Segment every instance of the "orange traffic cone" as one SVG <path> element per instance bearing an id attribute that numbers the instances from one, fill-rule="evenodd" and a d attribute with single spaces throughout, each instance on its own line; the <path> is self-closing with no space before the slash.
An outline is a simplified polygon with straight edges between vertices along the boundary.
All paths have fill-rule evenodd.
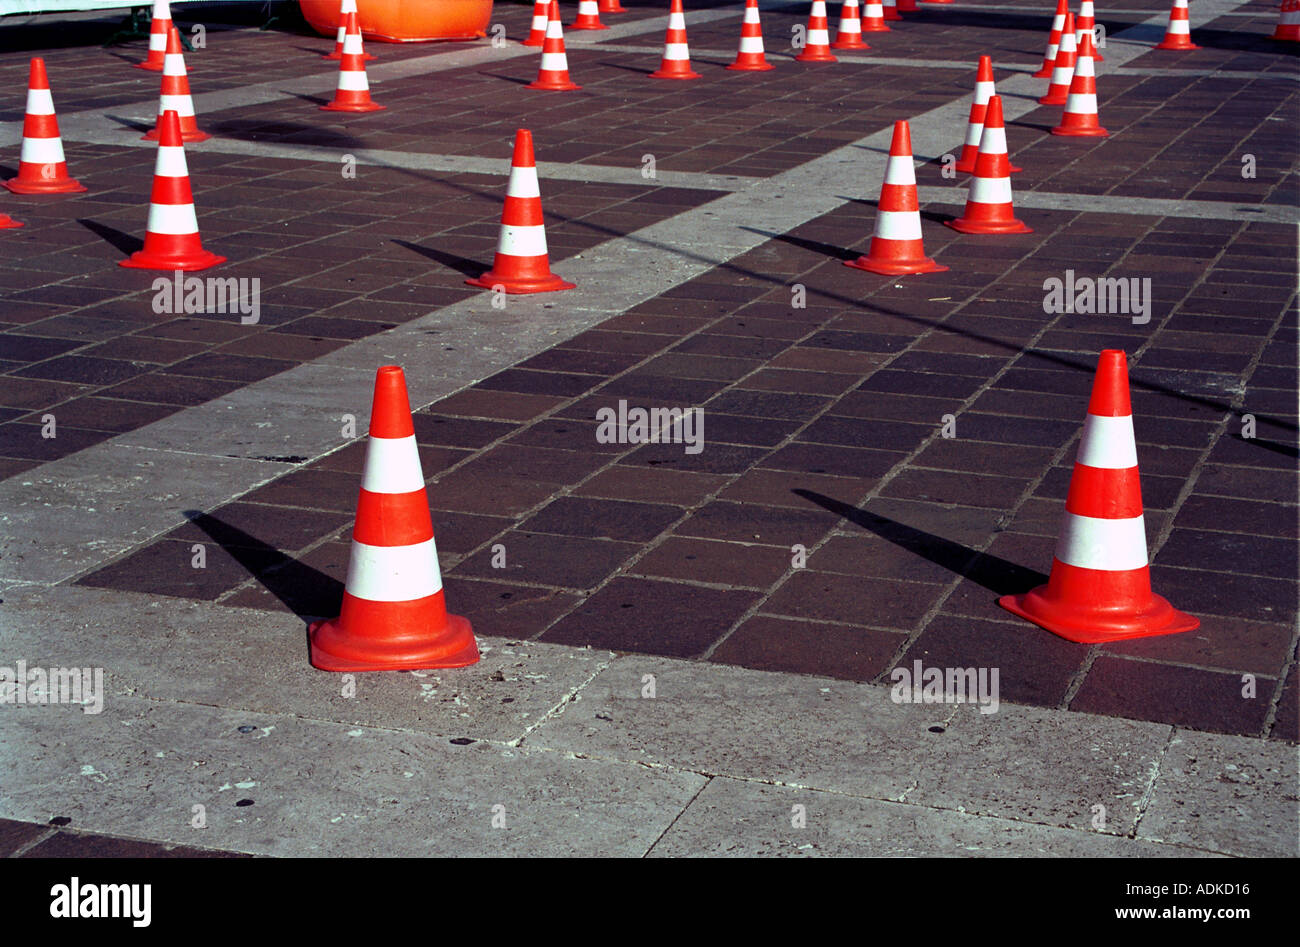
<path id="1" fill-rule="evenodd" d="M 600 13 L 607 14 L 615 14 L 629 12 L 621 5 L 620 0 L 599 0 L 598 6 Z"/>
<path id="2" fill-rule="evenodd" d="M 868 254 L 851 261 L 844 261 L 845 265 L 883 275 L 902 275 L 945 271 L 949 269 L 924 255 L 916 182 L 908 121 L 900 120 L 895 122 L 885 177 L 881 190 L 873 236 Z"/>
<path id="3" fill-rule="evenodd" d="M 1300 42 L 1300 0 L 1283 0 L 1279 13 L 1279 20 L 1274 32 L 1270 38 L 1277 41 Z"/>
<path id="4" fill-rule="evenodd" d="M 837 36 L 831 47 L 837 49 L 870 49 L 869 45 L 862 40 L 861 31 L 861 19 L 858 0 L 844 0 L 838 25 Z"/>
<path id="5" fill-rule="evenodd" d="M 802 62 L 837 62 L 836 57 L 830 52 L 827 12 L 824 0 L 813 0 L 805 37 L 805 47 L 795 59 Z"/>
<path id="6" fill-rule="evenodd" d="M 883 7 L 885 21 L 898 21 L 903 19 L 899 14 L 896 0 L 884 0 Z"/>
<path id="7" fill-rule="evenodd" d="M 136 68 L 154 71 L 162 71 L 164 67 L 168 33 L 172 27 L 172 23 L 168 0 L 153 0 L 152 16 L 150 29 L 148 53 L 146 60 L 133 64 Z"/>
<path id="8" fill-rule="evenodd" d="M 1072 642 L 1097 643 L 1191 631 L 1199 626 L 1199 620 L 1179 611 L 1151 590 L 1145 531 L 1125 353 L 1121 350 L 1106 350 L 1101 353 L 1066 503 L 1065 521 L 1059 536 L 1048 583 L 1024 594 L 1001 596 L 998 605 Z"/>
<path id="9" fill-rule="evenodd" d="M 654 78 L 686 80 L 702 78 L 691 69 L 683 6 L 681 0 L 672 0 L 664 50 L 659 69 L 649 75 Z"/>
<path id="10" fill-rule="evenodd" d="M 1174 0 L 1169 17 L 1166 34 L 1161 43 L 1157 44 L 1154 48 L 1165 50 L 1179 50 L 1188 51 L 1200 48 L 1190 41 L 1190 27 L 1187 0 Z"/>
<path id="11" fill-rule="evenodd" d="M 1071 136 L 1106 137 L 1109 132 L 1099 124 L 1097 104 L 1095 72 L 1093 65 L 1093 42 L 1091 32 L 1080 32 L 1081 45 L 1076 62 L 1067 102 L 1061 124 L 1051 129 L 1053 135 Z"/>
<path id="12" fill-rule="evenodd" d="M 535 0 L 529 36 L 520 45 L 539 47 L 544 45 L 549 17 L 549 0 Z"/>
<path id="13" fill-rule="evenodd" d="M 881 0 L 865 0 L 861 22 L 861 32 L 886 32 L 892 30 L 885 21 L 884 11 Z"/>
<path id="14" fill-rule="evenodd" d="M 24 226 L 23 223 L 13 219 L 2 213 L 0 213 L 0 229 L 15 229 Z"/>
<path id="15" fill-rule="evenodd" d="M 600 21 L 599 15 L 600 11 L 595 0 L 579 0 L 578 9 L 578 14 L 570 29 L 579 30 L 604 30 L 609 28 Z"/>
<path id="16" fill-rule="evenodd" d="M 1056 11 L 1053 19 L 1048 42 L 1042 65 L 1038 71 L 1032 75 L 1037 78 L 1048 78 L 1052 76 L 1066 17 L 1069 12 L 1068 7 L 1068 0 L 1058 0 Z"/>
<path id="17" fill-rule="evenodd" d="M 1087 32 L 1094 36 L 1094 62 L 1103 62 L 1104 58 L 1097 48 L 1096 39 L 1096 32 L 1095 13 L 1093 0 L 1081 0 L 1079 14 L 1076 20 L 1076 33 Z"/>
<path id="18" fill-rule="evenodd" d="M 182 139 L 187 143 L 207 140 L 212 136 L 198 129 L 188 81 L 186 68 L 178 31 L 173 26 L 168 37 L 168 45 L 162 81 L 158 117 L 154 129 L 142 136 L 142 140 L 158 141 L 160 133 L 158 127 L 162 115 L 169 110 L 174 110 L 179 114 Z"/>
<path id="19" fill-rule="evenodd" d="M 424 478 L 421 468 L 404 374 L 400 366 L 388 365 L 377 371 L 363 481 L 360 491 L 340 617 L 310 625 L 311 664 L 321 670 L 341 672 L 456 668 L 476 663 L 480 656 L 469 620 L 447 612 Z"/>
<path id="20" fill-rule="evenodd" d="M 957 219 L 945 221 L 946 225 L 959 232 L 971 234 L 1001 234 L 1032 233 L 1031 229 L 1014 217 L 1008 158 L 1001 96 L 994 95 L 989 100 L 974 173 L 963 215 Z"/>
<path id="21" fill-rule="evenodd" d="M 31 59 L 18 176 L 3 183 L 7 189 L 17 194 L 48 194 L 82 192 L 88 189 L 69 176 L 44 61 L 39 57 Z"/>
<path id="22" fill-rule="evenodd" d="M 738 53 L 735 61 L 726 69 L 740 71 L 766 71 L 775 68 L 766 61 L 759 10 L 756 0 L 746 0 Z"/>
<path id="23" fill-rule="evenodd" d="M 499 240 L 492 269 L 476 279 L 466 280 L 467 285 L 502 291 L 508 294 L 526 294 L 573 289 L 575 285 L 565 281 L 550 271 L 544 223 L 531 132 L 526 129 L 518 129 L 516 138 L 506 199 L 503 210 Z"/>
<path id="24" fill-rule="evenodd" d="M 364 62 L 364 50 L 357 12 L 349 12 L 345 17 L 346 29 L 343 52 L 335 95 L 330 103 L 320 106 L 320 110 L 354 112 L 359 113 L 383 110 L 388 108 L 371 100 Z"/>
<path id="25" fill-rule="evenodd" d="M 1067 12 L 1058 50 L 1048 91 L 1038 99 L 1039 104 L 1048 105 L 1064 105 L 1068 98 L 1068 94 L 1073 75 L 1076 55 L 1076 37 L 1073 14 Z"/>
<path id="26" fill-rule="evenodd" d="M 118 264 L 124 267 L 170 271 L 198 271 L 223 263 L 226 258 L 205 250 L 201 243 L 177 111 L 167 110 L 159 121 L 160 133 L 146 234 L 143 248 Z"/>
<path id="27" fill-rule="evenodd" d="M 342 0 L 336 37 L 336 43 L 333 51 L 322 56 L 322 58 L 338 61 L 342 59 L 346 35 L 347 13 L 359 13 L 356 4 L 356 0 Z M 361 58 L 366 61 L 374 60 L 376 57 L 364 51 Z"/>
<path id="28" fill-rule="evenodd" d="M 978 63 L 976 85 L 969 116 L 967 134 L 961 155 L 955 166 L 955 170 L 962 173 L 973 173 L 975 167 L 989 99 L 996 94 L 996 90 L 990 56 L 981 56 Z M 1011 173 L 1021 172 L 1021 168 L 1012 165 L 1008 167 Z"/>
<path id="29" fill-rule="evenodd" d="M 548 10 L 548 22 L 546 36 L 543 47 L 538 77 L 534 82 L 527 84 L 525 88 L 553 91 L 568 91 L 577 90 L 582 87 L 572 82 L 569 76 L 562 26 L 559 17 L 558 0 L 551 0 Z"/>

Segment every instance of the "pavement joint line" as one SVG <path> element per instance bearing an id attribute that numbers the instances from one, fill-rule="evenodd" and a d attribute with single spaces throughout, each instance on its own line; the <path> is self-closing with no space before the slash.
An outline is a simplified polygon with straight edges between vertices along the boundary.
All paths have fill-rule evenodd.
<path id="1" fill-rule="evenodd" d="M 716 777 L 705 777 L 705 781 L 691 797 L 658 836 L 654 839 L 641 856 L 643 858 L 649 857 L 656 847 L 673 828 L 699 798 L 702 793 L 711 785 Z"/>
<path id="2" fill-rule="evenodd" d="M 29 841 L 19 846 L 12 851 L 5 857 L 12 858 L 19 858 L 29 851 L 53 837 L 59 833 L 59 828 L 52 827 L 48 827 L 44 833 Z"/>
<path id="3" fill-rule="evenodd" d="M 573 687 L 553 706 L 535 722 L 527 726 L 519 736 L 508 742 L 509 747 L 521 747 L 530 734 L 534 732 L 550 720 L 560 718 L 571 703 L 575 702 L 582 690 L 603 673 L 612 663 L 616 659 L 612 656 L 601 661 L 595 669 L 585 680 L 580 682 Z"/>

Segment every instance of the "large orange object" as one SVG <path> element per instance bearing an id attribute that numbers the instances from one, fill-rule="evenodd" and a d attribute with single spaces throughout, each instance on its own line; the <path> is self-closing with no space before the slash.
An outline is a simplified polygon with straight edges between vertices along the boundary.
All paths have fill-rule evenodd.
<path id="1" fill-rule="evenodd" d="M 379 111 L 387 108 L 373 101 L 370 95 L 364 57 L 363 39 L 358 24 L 358 14 L 350 11 L 345 17 L 345 32 L 344 43 L 335 95 L 331 102 L 321 106 L 319 110 L 359 113 Z"/>
<path id="2" fill-rule="evenodd" d="M 24 226 L 23 223 L 13 219 L 2 213 L 0 213 L 0 229 L 15 229 Z"/>
<path id="3" fill-rule="evenodd" d="M 986 55 L 980 57 L 978 62 L 976 84 L 969 116 L 967 134 L 960 158 L 954 166 L 957 171 L 963 173 L 974 173 L 989 100 L 992 96 L 997 94 L 990 57 Z M 1009 169 L 1013 174 L 1024 169 L 1012 165 Z"/>
<path id="4" fill-rule="evenodd" d="M 1083 137 L 1108 137 L 1108 131 L 1100 125 L 1098 115 L 1092 33 L 1082 30 L 1079 34 L 1080 44 L 1068 98 L 1061 124 L 1051 129 L 1053 135 Z"/>
<path id="5" fill-rule="evenodd" d="M 965 234 L 1017 234 L 1032 233 L 1031 229 L 1014 216 L 1009 164 L 1001 96 L 993 95 L 989 100 L 967 201 L 962 217 L 944 222 L 951 228 Z"/>
<path id="6" fill-rule="evenodd" d="M 360 26 L 365 40 L 396 43 L 444 40 L 464 40 L 485 37 L 494 7 L 490 0 L 358 0 Z M 304 17 L 313 28 L 322 35 L 334 37 L 341 20 L 339 0 L 299 0 Z"/>
<path id="7" fill-rule="evenodd" d="M 582 87 L 572 81 L 569 75 L 562 25 L 559 18 L 559 9 L 557 0 L 551 0 L 548 10 L 548 18 L 538 76 L 532 83 L 527 84 L 524 88 L 552 91 L 576 91 Z"/>
<path id="8" fill-rule="evenodd" d="M 31 58 L 18 175 L 3 184 L 10 192 L 21 194 L 49 194 L 83 192 L 88 189 L 69 176 L 44 60 L 39 57 Z"/>
<path id="9" fill-rule="evenodd" d="M 1199 626 L 1199 620 L 1178 610 L 1151 590 L 1145 531 L 1125 352 L 1107 349 L 1101 353 L 1066 503 L 1065 521 L 1059 536 L 1048 583 L 1024 594 L 1001 596 L 998 605 L 1072 642 L 1097 643 L 1191 631 Z"/>
<path id="10" fill-rule="evenodd" d="M 693 71 L 690 64 L 689 49 L 684 17 L 684 10 L 681 0 L 672 0 L 663 53 L 660 68 L 649 75 L 654 78 L 676 80 L 688 80 L 702 78 L 699 74 Z"/>
<path id="11" fill-rule="evenodd" d="M 1164 50 L 1179 50 L 1188 51 L 1201 48 L 1191 42 L 1189 15 L 1187 0 L 1174 0 L 1170 13 L 1166 34 L 1161 43 L 1157 44 L 1154 48 Z"/>
<path id="12" fill-rule="evenodd" d="M 310 625 L 311 664 L 320 670 L 341 672 L 453 668 L 475 664 L 480 657 L 469 620 L 447 612 L 424 478 L 421 469 L 404 374 L 400 366 L 381 366 L 377 373 L 366 458 L 340 617 Z"/>
<path id="13" fill-rule="evenodd" d="M 824 0 L 813 0 L 805 33 L 805 47 L 795 58 L 797 62 L 838 62 L 836 58 L 831 52 L 830 47 L 827 11 Z"/>
<path id="14" fill-rule="evenodd" d="M 198 129 L 178 30 L 174 26 L 169 30 L 161 88 L 159 110 L 154 128 L 142 136 L 142 140 L 157 141 L 161 135 L 159 126 L 163 114 L 169 110 L 175 110 L 179 114 L 182 138 L 187 143 L 204 141 L 212 136 Z"/>
<path id="15" fill-rule="evenodd" d="M 759 9 L 756 0 L 746 0 L 737 58 L 727 69 L 738 71 L 767 71 L 775 68 L 766 61 Z"/>

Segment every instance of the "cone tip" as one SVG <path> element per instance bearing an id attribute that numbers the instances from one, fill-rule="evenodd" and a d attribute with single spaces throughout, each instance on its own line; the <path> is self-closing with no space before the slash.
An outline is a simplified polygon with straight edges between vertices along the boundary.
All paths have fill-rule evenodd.
<path id="1" fill-rule="evenodd" d="M 987 106 L 984 123 L 985 128 L 991 127 L 996 128 L 1004 127 L 1002 100 L 1000 94 L 995 94 L 990 96 Z"/>
<path id="2" fill-rule="evenodd" d="M 521 128 L 517 130 L 512 161 L 512 167 L 535 167 L 535 159 L 532 135 L 529 129 Z"/>
<path id="3" fill-rule="evenodd" d="M 1098 365 L 1088 409 L 1089 414 L 1106 417 L 1115 417 L 1131 415 L 1131 408 L 1126 353 L 1118 349 L 1108 349 L 1102 351 L 1099 356 Z"/>
<path id="4" fill-rule="evenodd" d="M 987 55 L 980 55 L 978 62 L 978 72 L 977 81 L 991 81 L 993 77 L 992 70 L 991 57 Z"/>
<path id="5" fill-rule="evenodd" d="M 912 149 L 910 135 L 910 127 L 907 120 L 896 120 L 894 127 L 890 151 L 890 156 L 912 156 Z"/>
<path id="6" fill-rule="evenodd" d="M 408 394 L 403 369 L 397 365 L 388 365 L 377 368 L 369 433 L 371 437 L 396 438 L 412 436 L 414 431 Z"/>

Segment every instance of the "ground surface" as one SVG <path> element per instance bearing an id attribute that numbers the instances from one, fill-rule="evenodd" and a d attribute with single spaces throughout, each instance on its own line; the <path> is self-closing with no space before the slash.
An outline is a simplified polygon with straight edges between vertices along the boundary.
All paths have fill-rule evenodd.
<path id="1" fill-rule="evenodd" d="M 650 80 L 662 46 L 663 11 L 634 2 L 601 33 L 567 33 L 575 94 L 529 92 L 538 54 L 519 45 L 531 8 L 498 5 L 508 44 L 373 45 L 372 92 L 388 111 L 343 119 L 316 110 L 335 84 L 324 38 L 265 30 L 213 12 L 205 46 L 187 57 L 200 125 L 216 137 L 186 149 L 205 244 L 232 261 L 212 274 L 260 279 L 260 320 L 155 312 L 152 274 L 115 266 L 143 234 L 154 151 L 138 139 L 155 107 L 156 75 L 129 68 L 143 44 L 101 49 L 109 19 L 0 24 L 2 176 L 15 171 L 28 56 L 46 58 L 71 172 L 91 190 L 74 197 L 0 199 L 25 229 L 0 232 L 0 663 L 105 667 L 106 711 L 5 707 L 0 746 L 21 764 L 0 789 L 0 845 L 19 853 L 134 852 L 146 844 L 253 852 L 911 853 L 1296 854 L 1297 668 L 1296 51 L 1270 39 L 1276 8 L 1262 2 L 1193 4 L 1194 53 L 1154 52 L 1166 15 L 1149 2 L 1126 0 L 1098 13 L 1110 36 L 1097 80 L 1104 141 L 1049 136 L 1061 110 L 1036 105 L 1048 13 L 1037 3 L 929 5 L 831 66 L 794 63 L 788 39 L 805 6 L 763 5 L 770 73 L 732 73 L 738 8 L 698 3 L 687 16 L 696 83 Z M 302 619 L 337 613 L 364 450 L 344 422 L 364 433 L 375 366 L 406 367 L 449 605 L 472 620 L 488 657 L 465 672 L 363 676 L 355 699 L 307 664 Z M 994 600 L 1046 580 L 1098 351 L 1128 351 L 1153 586 L 1203 623 L 1192 633 L 1105 646 L 1073 645 L 1014 618 Z M 959 147 L 978 55 L 992 55 L 1006 108 L 1017 213 L 1035 232 L 1006 238 L 960 236 L 942 225 L 965 201 L 964 178 L 944 178 L 941 157 Z M 514 129 L 535 134 L 552 264 L 578 291 L 508 300 L 503 310 L 462 282 L 491 260 Z M 949 272 L 891 281 L 840 265 L 867 250 L 892 122 L 911 119 L 926 248 Z M 891 703 L 890 670 L 914 665 L 1000 669 L 1000 712 Z M 706 448 L 596 443 L 596 410 L 618 404 L 704 408 Z M 1067 274 L 1151 279 L 1151 316 L 1043 313 L 1043 281 Z M 446 833 L 404 832 L 417 806 L 437 808 Z M 806 836 L 787 828 L 792 803 L 826 817 Z M 496 801 L 521 820 L 512 840 L 489 829 Z M 242 782 L 256 786 L 256 810 L 226 800 Z M 191 805 L 214 810 L 206 834 L 189 826 Z M 204 22 L 198 5 L 177 7 L 178 23 Z M 655 701 L 640 698 L 645 673 L 659 681 Z"/>

